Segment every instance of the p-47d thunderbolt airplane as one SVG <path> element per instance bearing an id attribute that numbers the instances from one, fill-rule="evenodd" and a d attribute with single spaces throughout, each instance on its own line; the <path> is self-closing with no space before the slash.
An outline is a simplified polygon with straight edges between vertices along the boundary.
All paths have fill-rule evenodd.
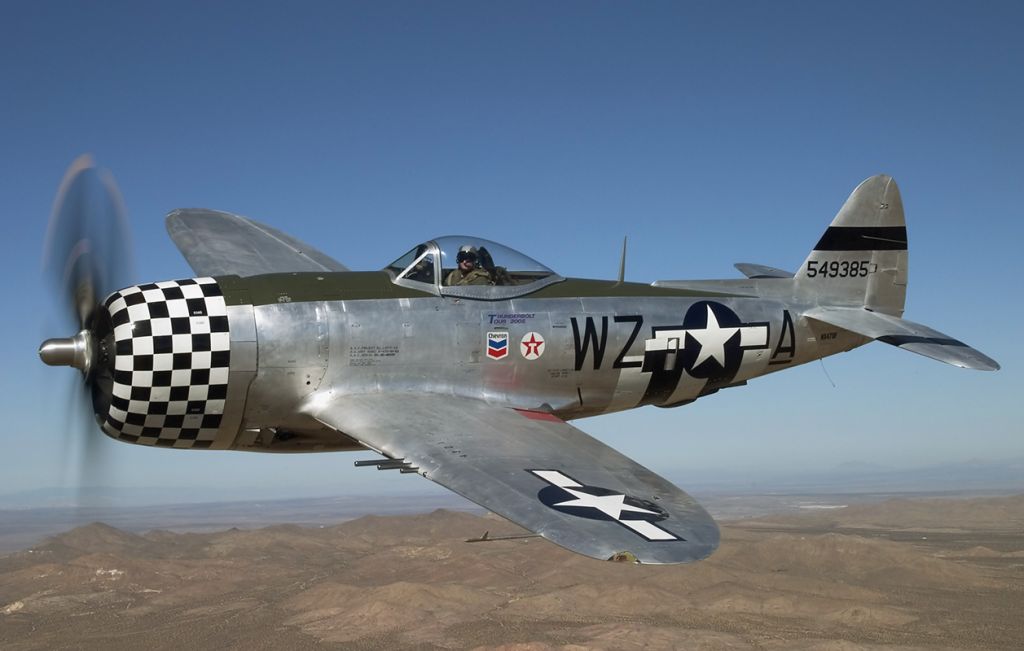
<path id="1" fill-rule="evenodd" d="M 375 451 L 385 458 L 361 463 L 421 475 L 567 549 L 599 559 L 632 555 L 642 563 L 680 563 L 704 559 L 719 545 L 719 529 L 706 511 L 681 489 L 566 422 L 573 419 L 649 405 L 670 407 L 877 340 L 957 366 L 994 371 L 998 363 L 954 338 L 902 318 L 908 274 L 907 237 L 900 193 L 890 176 L 870 177 L 856 188 L 795 274 L 749 263 L 737 265 L 748 279 L 635 283 L 567 278 L 506 246 L 471 236 L 442 237 L 416 246 L 380 271 L 354 272 L 314 248 L 263 224 L 228 213 L 196 209 L 175 210 L 166 217 L 169 234 L 198 277 L 114 289 L 110 262 L 123 256 L 95 224 L 115 218 L 118 202 L 113 183 L 86 160 L 78 160 L 64 179 L 49 232 L 49 262 L 67 294 L 80 330 L 75 337 L 44 341 L 39 354 L 48 365 L 70 365 L 82 371 L 101 431 L 120 441 L 148 446 L 269 452 Z"/>

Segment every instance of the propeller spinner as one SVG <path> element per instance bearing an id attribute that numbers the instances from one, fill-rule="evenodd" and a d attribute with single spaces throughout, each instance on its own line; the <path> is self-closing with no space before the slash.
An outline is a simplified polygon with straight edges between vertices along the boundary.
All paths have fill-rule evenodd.
<path id="1" fill-rule="evenodd" d="M 43 362 L 51 366 L 71 366 L 82 371 L 84 375 L 88 376 L 92 366 L 94 344 L 92 333 L 88 330 L 83 330 L 75 336 L 70 338 L 56 338 L 44 340 L 39 349 L 39 355 Z"/>

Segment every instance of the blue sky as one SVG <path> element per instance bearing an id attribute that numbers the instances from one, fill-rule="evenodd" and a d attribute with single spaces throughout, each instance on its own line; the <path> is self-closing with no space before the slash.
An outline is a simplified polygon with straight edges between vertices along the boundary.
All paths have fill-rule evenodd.
<path id="1" fill-rule="evenodd" d="M 907 317 L 965 340 L 1004 365 L 997 374 L 962 371 L 878 344 L 824 362 L 834 388 L 816 363 L 674 410 L 646 409 L 579 422 L 579 426 L 684 485 L 687 472 L 799 472 L 855 460 L 904 467 L 963 460 L 1023 458 L 1020 289 L 1024 160 L 1024 44 L 1019 35 L 1024 6 L 1017 2 L 501 3 L 10 2 L 0 18 L 0 198 L 7 242 L 3 278 L 7 318 L 0 320 L 6 425 L 0 432 L 0 493 L 72 482 L 61 459 L 75 452 L 62 433 L 69 371 L 45 368 L 35 354 L 42 338 L 66 335 L 38 271 L 46 222 L 62 172 L 79 153 L 90 152 L 116 175 L 130 215 L 139 282 L 192 275 L 165 234 L 162 217 L 174 207 L 216 207 L 262 220 L 310 242 L 357 270 L 380 268 L 419 241 L 442 234 L 470 233 L 507 243 L 569 276 L 613 277 L 623 234 L 629 236 L 628 279 L 735 277 L 737 260 L 795 269 L 857 182 L 880 171 L 894 175 L 904 195 L 911 249 Z M 103 441 L 110 455 L 102 482 L 113 485 L 243 487 L 273 492 L 420 489 L 426 481 L 351 468 L 354 455 L 281 456 L 154 450 Z"/>

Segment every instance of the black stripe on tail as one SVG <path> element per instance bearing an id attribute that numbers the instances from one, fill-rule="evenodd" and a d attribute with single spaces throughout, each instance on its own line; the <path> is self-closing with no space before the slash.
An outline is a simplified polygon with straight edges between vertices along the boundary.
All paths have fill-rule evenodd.
<path id="1" fill-rule="evenodd" d="M 907 250 L 907 235 L 905 226 L 852 227 L 848 226 L 831 226 L 825 232 L 815 247 L 815 251 L 863 251 L 886 250 Z"/>

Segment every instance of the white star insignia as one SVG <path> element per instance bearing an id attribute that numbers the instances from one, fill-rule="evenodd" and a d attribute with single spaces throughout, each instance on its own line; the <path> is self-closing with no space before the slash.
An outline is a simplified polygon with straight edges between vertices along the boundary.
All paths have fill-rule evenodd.
<path id="1" fill-rule="evenodd" d="M 621 520 L 621 515 L 623 511 L 642 513 L 654 515 L 658 515 L 655 511 L 632 506 L 624 503 L 626 496 L 622 494 L 616 494 L 599 496 L 565 487 L 561 488 L 577 498 L 555 504 L 555 506 L 572 507 L 587 507 L 596 509 L 616 520 Z"/>
<path id="2" fill-rule="evenodd" d="M 608 516 L 621 525 L 629 529 L 649 541 L 679 541 L 683 539 L 647 520 L 639 519 L 621 520 L 622 512 L 629 512 L 666 517 L 659 512 L 625 504 L 626 495 L 621 493 L 606 495 L 596 495 L 584 491 L 585 486 L 558 470 L 531 470 L 529 471 L 546 482 L 561 489 L 575 498 L 554 504 L 548 504 L 551 508 L 562 507 L 581 507 L 594 509 Z"/>
<path id="3" fill-rule="evenodd" d="M 707 308 L 707 325 L 703 330 L 690 329 L 686 331 L 699 342 L 701 349 L 691 368 L 695 368 L 708 359 L 714 358 L 720 366 L 725 367 L 725 343 L 739 331 L 739 327 L 721 327 L 710 305 Z"/>

